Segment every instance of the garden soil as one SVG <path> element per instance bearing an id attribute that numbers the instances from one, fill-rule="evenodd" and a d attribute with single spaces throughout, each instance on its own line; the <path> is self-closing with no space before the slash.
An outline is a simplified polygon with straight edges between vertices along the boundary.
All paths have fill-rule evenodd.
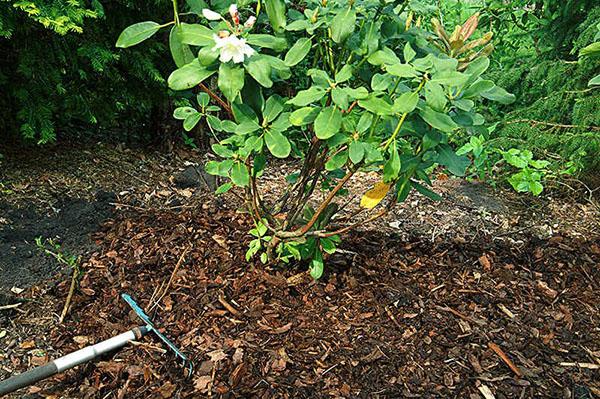
<path id="1" fill-rule="evenodd" d="M 417 194 L 376 225 L 365 226 L 346 237 L 339 252 L 328 258 L 325 276 L 315 283 L 301 265 L 269 269 L 245 258 L 250 222 L 233 193 L 215 201 L 204 187 L 178 187 L 176 174 L 201 162 L 197 153 L 182 150 L 173 154 L 139 154 L 114 147 L 83 156 L 80 168 L 50 173 L 53 188 L 34 196 L 31 186 L 40 176 L 5 169 L 0 175 L 4 184 L 7 215 L 27 214 L 30 222 L 20 224 L 24 230 L 38 215 L 41 226 L 50 221 L 42 209 L 63 191 L 96 209 L 81 229 L 81 241 L 65 241 L 64 249 L 82 253 L 83 276 L 64 324 L 56 322 L 68 292 L 69 278 L 62 276 L 37 282 L 19 293 L 2 291 L 19 305 L 0 310 L 0 376 L 5 377 L 137 326 L 140 322 L 118 295 L 123 292 L 131 293 L 161 328 L 196 364 L 191 379 L 159 341 L 150 336 L 125 348 L 16 393 L 14 398 L 445 398 L 600 398 L 600 250 L 598 209 L 592 201 L 560 198 L 524 199 L 509 192 L 439 176 L 434 185 L 446 200 L 437 204 Z M 295 165 L 280 165 L 265 180 L 265 197 L 274 196 L 283 188 L 282 173 Z M 23 198 L 39 198 L 37 210 L 14 211 Z M 349 189 L 357 195 L 373 183 L 373 176 L 367 175 Z M 115 192 L 114 199 L 92 201 L 91 190 Z M 72 186 L 73 173 L 98 177 L 87 184 Z M 68 236 L 66 227 L 30 232 Z M 129 174 L 102 180 L 109 170 L 127 169 Z M 101 156 L 116 162 L 92 162 Z M 109 218 L 99 228 L 92 228 L 105 217 Z"/>

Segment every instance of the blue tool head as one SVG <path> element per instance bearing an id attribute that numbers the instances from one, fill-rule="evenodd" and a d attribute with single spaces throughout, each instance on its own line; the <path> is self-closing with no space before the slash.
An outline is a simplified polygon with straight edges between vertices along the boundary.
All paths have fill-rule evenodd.
<path id="1" fill-rule="evenodd" d="M 182 366 L 188 369 L 188 377 L 191 377 L 193 370 L 193 364 L 171 341 L 165 336 L 157 330 L 153 324 L 150 319 L 132 297 L 126 293 L 122 293 L 121 296 L 125 301 L 134 311 L 146 325 L 146 327 L 149 331 L 153 333 L 171 350 L 172 350 L 176 357 L 182 361 Z"/>

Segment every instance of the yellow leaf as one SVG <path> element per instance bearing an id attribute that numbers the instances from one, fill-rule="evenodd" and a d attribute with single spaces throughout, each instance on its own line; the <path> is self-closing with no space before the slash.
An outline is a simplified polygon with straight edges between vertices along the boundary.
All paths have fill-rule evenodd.
<path id="1" fill-rule="evenodd" d="M 388 192 L 391 185 L 383 182 L 379 182 L 370 190 L 365 193 L 361 199 L 360 206 L 367 209 L 371 209 L 381 202 Z"/>

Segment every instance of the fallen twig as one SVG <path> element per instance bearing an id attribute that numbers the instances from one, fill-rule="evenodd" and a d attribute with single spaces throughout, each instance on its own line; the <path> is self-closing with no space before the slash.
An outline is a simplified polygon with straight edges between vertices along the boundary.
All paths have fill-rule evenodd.
<path id="1" fill-rule="evenodd" d="M 228 303 L 223 295 L 220 295 L 218 299 L 218 300 L 229 312 L 235 316 L 239 317 L 242 314 L 230 304 Z"/>
<path id="2" fill-rule="evenodd" d="M 16 304 L 12 304 L 0 306 L 0 311 L 3 310 L 15 309 L 16 308 L 22 304 L 23 303 L 14 303 Z"/>
<path id="3" fill-rule="evenodd" d="M 147 311 L 150 312 L 157 306 L 167 293 L 170 287 L 179 268 L 185 259 L 185 256 L 192 246 L 188 246 L 183 252 L 180 257 L 175 267 L 172 272 L 170 277 L 166 285 L 159 296 L 150 307 Z"/>
<path id="4" fill-rule="evenodd" d="M 77 283 L 80 273 L 78 266 L 73 267 L 73 272 L 70 286 L 68 294 L 63 308 L 61 314 L 59 318 L 59 323 L 62 324 L 64 320 L 67 315 L 70 305 Z"/>
<path id="5" fill-rule="evenodd" d="M 506 354 L 498 345 L 492 342 L 488 343 L 488 347 L 494 351 L 518 377 L 522 377 L 523 375 L 521 371 L 519 369 Z"/>
<path id="6" fill-rule="evenodd" d="M 596 370 L 596 369 L 600 369 L 600 364 L 589 363 L 583 362 L 562 362 L 558 365 L 565 367 L 575 367 L 591 369 Z"/>

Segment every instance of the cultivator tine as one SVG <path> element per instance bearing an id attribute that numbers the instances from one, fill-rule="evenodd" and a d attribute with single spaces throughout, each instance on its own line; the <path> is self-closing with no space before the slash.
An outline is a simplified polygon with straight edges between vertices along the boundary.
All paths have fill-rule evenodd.
<path id="1" fill-rule="evenodd" d="M 121 296 L 125 301 L 134 311 L 137 315 L 146 325 L 147 330 L 153 333 L 171 350 L 172 350 L 176 357 L 182 361 L 182 366 L 188 369 L 188 377 L 192 376 L 193 370 L 193 363 L 177 348 L 173 342 L 156 329 L 154 325 L 150 319 L 132 297 L 126 293 L 122 293 Z"/>

